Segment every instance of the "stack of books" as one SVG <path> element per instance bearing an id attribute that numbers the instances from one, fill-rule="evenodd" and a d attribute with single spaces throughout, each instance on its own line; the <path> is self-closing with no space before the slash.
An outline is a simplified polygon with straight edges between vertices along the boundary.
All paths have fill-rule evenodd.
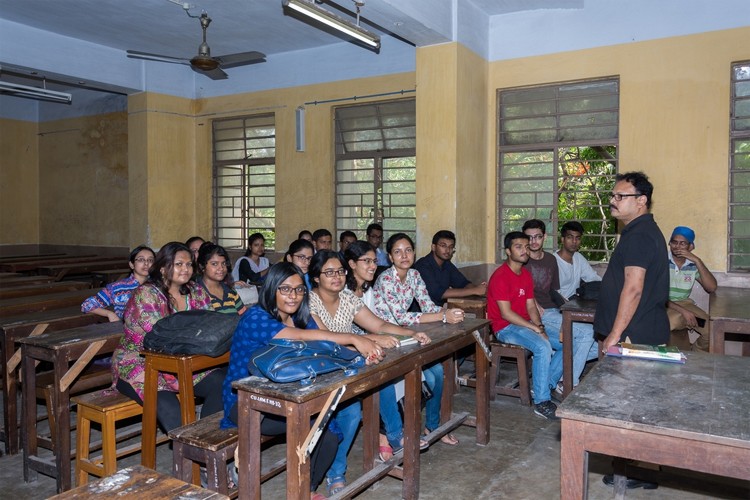
<path id="1" fill-rule="evenodd" d="M 686 356 L 680 352 L 678 348 L 673 346 L 658 346 L 638 344 L 620 343 L 622 344 L 610 346 L 606 354 L 610 356 L 661 361 L 677 363 L 686 363 Z"/>

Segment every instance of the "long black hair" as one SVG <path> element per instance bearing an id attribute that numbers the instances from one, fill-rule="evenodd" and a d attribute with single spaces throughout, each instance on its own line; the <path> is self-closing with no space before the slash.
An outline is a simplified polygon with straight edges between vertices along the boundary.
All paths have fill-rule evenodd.
<path id="1" fill-rule="evenodd" d="M 297 239 L 291 243 L 285 255 L 283 260 L 288 262 L 292 262 L 292 256 L 304 248 L 307 248 L 311 250 L 314 255 L 315 249 L 313 244 L 310 240 L 302 239 Z"/>
<path id="2" fill-rule="evenodd" d="M 175 259 L 178 252 L 183 251 L 189 254 L 191 266 L 192 264 L 192 254 L 187 246 L 180 242 L 175 241 L 166 244 L 157 252 L 154 262 L 150 269 L 149 276 L 149 281 L 155 285 L 167 298 L 169 302 L 170 309 L 176 309 L 173 299 L 169 291 L 171 285 Z M 189 282 L 180 286 L 180 294 L 187 296 L 190 292 Z"/>
<path id="3" fill-rule="evenodd" d="M 369 252 L 375 253 L 376 251 L 375 247 L 368 242 L 363 240 L 358 240 L 353 243 L 345 250 L 344 255 L 346 262 L 359 260 Z M 346 285 L 349 290 L 356 291 L 358 285 L 354 272 L 350 272 L 347 276 Z M 372 285 L 372 281 L 364 281 L 362 288 L 363 292 L 368 290 Z"/>
<path id="4" fill-rule="evenodd" d="M 248 245 L 244 256 L 249 258 L 252 254 L 252 246 L 255 241 L 260 239 L 264 241 L 265 243 L 265 237 L 260 233 L 254 233 L 249 236 L 248 241 Z"/>
<path id="5" fill-rule="evenodd" d="M 149 247 L 145 245 L 140 245 L 132 250 L 129 256 L 129 262 L 133 264 L 135 264 L 135 260 L 138 254 L 142 251 L 146 250 L 150 252 L 151 252 L 153 258 L 154 257 L 155 259 L 155 254 L 154 250 Z"/>
<path id="6" fill-rule="evenodd" d="M 197 268 L 196 273 L 202 276 L 205 272 L 206 266 L 209 260 L 215 255 L 225 258 L 227 273 L 223 281 L 224 283 L 229 285 L 232 279 L 231 274 L 232 271 L 230 257 L 225 248 L 212 242 L 208 241 L 203 243 L 200 248 L 197 260 Z"/>
<path id="7" fill-rule="evenodd" d="M 340 262 L 343 268 L 347 273 L 347 275 L 351 274 L 348 264 L 341 256 L 338 252 L 331 250 L 320 250 L 313 256 L 308 272 L 312 288 L 316 288 L 320 285 L 315 279 L 320 277 L 323 267 L 328 260 L 334 259 Z"/>
<path id="8" fill-rule="evenodd" d="M 304 288 L 304 277 L 297 266 L 288 262 L 280 262 L 270 267 L 269 271 L 260 291 L 258 305 L 263 309 L 274 317 L 277 321 L 281 322 L 282 320 L 278 312 L 276 297 L 276 293 L 280 285 L 290 277 L 294 275 L 299 276 Z M 310 314 L 308 298 L 308 294 L 306 292 L 301 300 L 299 308 L 296 313 L 292 317 L 294 324 L 297 328 L 305 329 L 310 319 Z"/>

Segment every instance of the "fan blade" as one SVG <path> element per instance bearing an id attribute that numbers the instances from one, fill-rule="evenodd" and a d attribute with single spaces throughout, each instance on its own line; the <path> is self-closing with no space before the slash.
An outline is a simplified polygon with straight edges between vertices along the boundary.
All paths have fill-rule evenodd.
<path id="1" fill-rule="evenodd" d="M 220 62 L 221 67 L 228 68 L 256 63 L 265 62 L 265 54 L 255 51 L 250 51 L 248 52 L 238 53 L 214 57 L 214 59 Z"/>
<path id="2" fill-rule="evenodd" d="M 189 59 L 185 58 L 176 57 L 163 55 L 131 50 L 127 50 L 127 57 L 132 58 L 162 62 L 182 64 L 190 64 Z"/>
<path id="3" fill-rule="evenodd" d="M 207 76 L 213 80 L 220 80 L 227 79 L 228 75 L 223 71 L 219 67 L 213 70 L 205 71 L 199 69 L 193 66 L 191 66 L 193 70 L 199 73 L 203 74 Z"/>

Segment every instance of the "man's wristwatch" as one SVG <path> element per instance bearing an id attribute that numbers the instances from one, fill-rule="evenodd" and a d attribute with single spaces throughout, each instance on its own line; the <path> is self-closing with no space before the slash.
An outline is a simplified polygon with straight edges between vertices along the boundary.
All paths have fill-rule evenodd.
<path id="1" fill-rule="evenodd" d="M 446 313 L 447 312 L 443 311 L 442 322 L 443 324 L 447 323 Z"/>

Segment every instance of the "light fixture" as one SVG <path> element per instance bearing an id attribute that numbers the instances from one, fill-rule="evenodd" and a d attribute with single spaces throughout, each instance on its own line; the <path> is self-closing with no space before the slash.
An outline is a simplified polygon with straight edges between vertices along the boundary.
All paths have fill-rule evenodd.
<path id="1" fill-rule="evenodd" d="M 283 0 L 282 5 L 324 24 L 358 40 L 377 50 L 380 48 L 380 37 L 354 23 L 316 5 L 314 1 L 304 0 Z M 356 2 L 358 11 L 361 3 Z"/>
<path id="2" fill-rule="evenodd" d="M 21 97 L 25 97 L 33 99 L 69 104 L 72 102 L 72 95 L 69 93 L 59 92 L 46 89 L 33 87 L 7 82 L 0 81 L 0 93 Z"/>

